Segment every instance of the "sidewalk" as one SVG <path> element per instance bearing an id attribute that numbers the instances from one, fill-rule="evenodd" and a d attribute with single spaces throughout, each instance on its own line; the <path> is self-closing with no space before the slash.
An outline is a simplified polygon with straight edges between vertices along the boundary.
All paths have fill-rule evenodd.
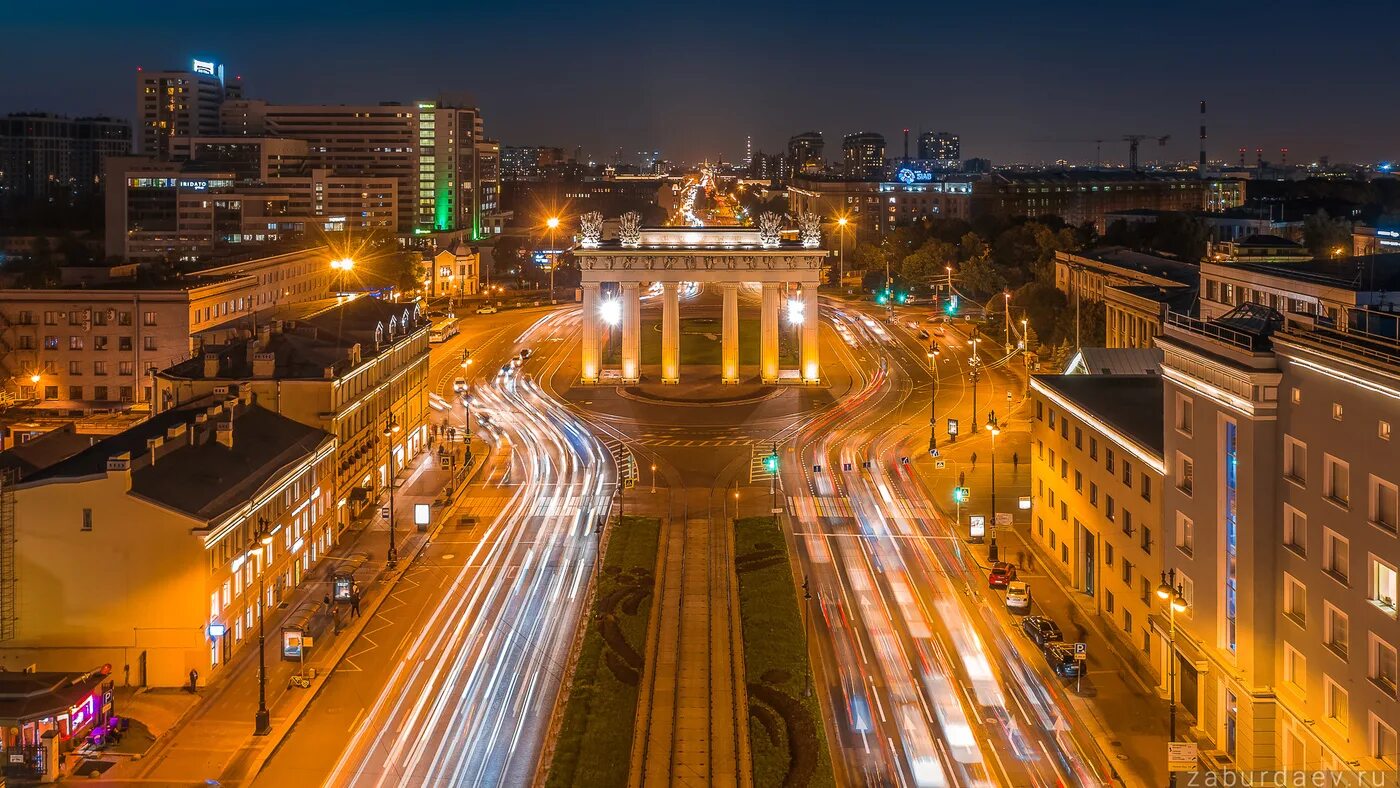
<path id="1" fill-rule="evenodd" d="M 414 503 L 432 504 L 449 479 L 449 472 L 430 467 L 428 452 L 413 459 L 413 468 L 396 488 L 394 508 L 398 570 L 385 573 L 389 536 L 387 525 L 379 518 L 379 505 L 369 507 L 366 515 L 351 524 L 339 545 L 317 565 L 300 586 L 290 592 L 279 607 L 266 611 L 267 665 L 266 697 L 272 720 L 273 733 L 265 738 L 253 736 L 253 723 L 258 701 L 257 647 L 244 648 L 200 691 L 198 700 L 167 728 L 143 758 L 120 762 L 104 775 L 104 780 L 189 784 L 253 773 L 249 767 L 269 755 L 317 690 L 288 687 L 290 677 L 303 667 L 300 663 L 280 659 L 280 622 L 302 602 L 320 600 L 330 592 L 330 576 L 339 560 L 362 552 L 370 557 L 365 565 L 374 578 L 363 585 L 361 615 L 352 621 L 342 617 L 342 630 L 337 634 L 329 627 L 317 637 L 304 666 L 316 671 L 318 683 L 327 675 L 392 588 L 394 581 L 423 545 L 429 534 L 418 531 L 413 523 Z M 118 713 L 140 720 L 150 717 L 157 726 L 170 720 L 172 701 L 164 690 L 134 695 Z M 435 520 L 444 510 L 433 507 Z"/>

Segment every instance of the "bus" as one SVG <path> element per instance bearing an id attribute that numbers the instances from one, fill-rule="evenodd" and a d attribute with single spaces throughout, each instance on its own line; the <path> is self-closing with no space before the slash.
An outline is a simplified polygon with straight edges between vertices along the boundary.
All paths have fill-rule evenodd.
<path id="1" fill-rule="evenodd" d="M 458 334 L 458 320 L 454 317 L 447 317 L 439 320 L 434 323 L 431 328 L 429 338 L 430 343 L 441 343 Z"/>

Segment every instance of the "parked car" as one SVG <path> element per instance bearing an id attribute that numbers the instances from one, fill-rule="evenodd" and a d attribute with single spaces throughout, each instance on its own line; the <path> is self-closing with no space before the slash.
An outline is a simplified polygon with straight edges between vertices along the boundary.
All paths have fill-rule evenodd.
<path id="1" fill-rule="evenodd" d="M 1079 675 L 1079 663 L 1074 659 L 1073 646 L 1062 643 L 1050 643 L 1042 650 L 1047 663 L 1057 675 L 1067 678 L 1073 678 Z"/>
<path id="2" fill-rule="evenodd" d="M 463 377 L 456 377 L 453 382 L 453 389 L 454 393 L 464 393 L 467 389 L 467 380 Z"/>
<path id="3" fill-rule="evenodd" d="M 1020 581 L 1012 581 L 1007 584 L 1005 601 L 1008 609 L 1015 611 L 1028 611 L 1030 607 L 1030 590 L 1027 583 Z"/>
<path id="4" fill-rule="evenodd" d="M 1015 580 L 1017 576 L 1016 569 L 1013 564 L 1006 562 L 997 562 L 993 566 L 989 573 L 988 582 L 989 588 L 998 589 L 1003 589 L 1007 588 L 1008 583 Z"/>
<path id="5" fill-rule="evenodd" d="M 487 304 L 480 307 L 476 310 L 476 314 L 483 315 L 497 313 L 497 308 L 493 305 Z"/>
<path id="6" fill-rule="evenodd" d="M 1022 621 L 1021 627 L 1025 635 L 1039 647 L 1043 650 L 1053 643 L 1063 642 L 1063 635 L 1057 624 L 1051 619 L 1041 616 L 1027 616 Z"/>

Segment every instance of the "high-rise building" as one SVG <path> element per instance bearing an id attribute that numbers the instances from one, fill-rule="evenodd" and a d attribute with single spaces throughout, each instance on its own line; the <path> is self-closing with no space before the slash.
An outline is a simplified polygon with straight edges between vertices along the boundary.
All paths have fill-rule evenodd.
<path id="1" fill-rule="evenodd" d="M 242 98 L 242 87 L 237 78 L 226 82 L 224 64 L 195 59 L 188 70 L 152 71 L 138 70 L 136 75 L 138 112 L 140 124 L 140 152 L 162 158 L 169 158 L 175 140 L 183 137 L 216 135 L 220 127 L 220 109 L 225 100 Z"/>
<path id="2" fill-rule="evenodd" d="M 811 174 L 821 172 L 826 166 L 823 158 L 824 142 L 821 132 L 809 131 L 794 136 L 789 139 L 787 150 L 789 165 L 792 174 Z"/>
<path id="3" fill-rule="evenodd" d="M 552 168 L 567 161 L 563 149 L 557 147 L 535 146 L 502 146 L 500 163 L 502 180 L 516 180 L 543 177 Z"/>
<path id="4" fill-rule="evenodd" d="M 1288 315 L 1252 301 L 1210 321 L 1172 315 L 1158 343 L 1165 352 L 1163 536 L 1168 581 L 1178 586 L 1184 607 L 1171 628 L 1165 615 L 1153 618 L 1154 635 L 1165 646 L 1161 674 L 1175 674 L 1176 693 L 1202 754 L 1203 768 L 1324 773 L 1393 773 L 1397 766 L 1397 651 L 1400 647 L 1397 578 L 1400 574 L 1400 445 L 1392 432 L 1400 396 L 1400 349 L 1395 314 L 1360 308 L 1339 313 L 1335 327 L 1322 327 L 1304 313 Z"/>
<path id="5" fill-rule="evenodd" d="M 101 191 L 104 159 L 109 156 L 129 155 L 131 146 L 131 126 L 126 121 L 103 117 L 85 117 L 73 119 L 46 113 L 15 113 L 0 119 L 0 194 L 28 198 L 52 196 L 64 190 L 77 194 Z"/>
<path id="6" fill-rule="evenodd" d="M 947 132 L 922 132 L 918 139 L 918 158 L 923 161 L 931 162 L 944 167 L 956 165 L 961 160 L 960 141 L 958 135 Z"/>
<path id="7" fill-rule="evenodd" d="M 884 137 L 878 133 L 868 132 L 856 132 L 845 136 L 843 140 L 844 168 L 847 177 L 858 178 L 880 178 L 884 174 L 886 149 Z"/>

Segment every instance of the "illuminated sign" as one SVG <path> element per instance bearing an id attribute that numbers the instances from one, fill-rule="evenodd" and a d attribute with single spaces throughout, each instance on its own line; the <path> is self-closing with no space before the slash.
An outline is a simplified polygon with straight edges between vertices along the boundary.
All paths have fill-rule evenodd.
<path id="1" fill-rule="evenodd" d="M 193 72 L 197 74 L 204 74 L 212 76 L 216 75 L 216 63 L 209 61 L 196 60 L 193 60 L 192 67 Z"/>
<path id="2" fill-rule="evenodd" d="M 302 657 L 303 647 L 303 634 L 299 631 L 284 631 L 283 636 L 282 653 L 284 657 L 294 659 Z"/>
<path id="3" fill-rule="evenodd" d="M 984 537 L 985 533 L 985 516 L 979 515 L 973 515 L 969 517 L 969 537 L 975 539 L 980 539 Z"/>
<path id="4" fill-rule="evenodd" d="M 919 182 L 930 182 L 934 180 L 934 174 L 929 172 L 916 170 L 908 167 L 903 167 L 896 171 L 896 179 L 900 182 L 908 184 Z"/>
<path id="5" fill-rule="evenodd" d="M 430 505 L 426 503 L 415 503 L 414 508 L 414 521 L 417 526 L 427 526 L 430 521 Z"/>
<path id="6" fill-rule="evenodd" d="M 948 435 L 955 436 L 959 434 L 959 420 L 950 418 L 947 421 L 946 431 Z"/>
<path id="7" fill-rule="evenodd" d="M 212 622 L 207 627 L 207 632 L 210 639 L 217 639 L 223 637 L 227 631 L 227 627 L 224 623 Z"/>
<path id="8" fill-rule="evenodd" d="M 76 729 L 91 721 L 93 719 L 95 708 L 95 703 L 93 695 L 89 694 L 80 704 L 70 707 L 70 730 Z"/>

